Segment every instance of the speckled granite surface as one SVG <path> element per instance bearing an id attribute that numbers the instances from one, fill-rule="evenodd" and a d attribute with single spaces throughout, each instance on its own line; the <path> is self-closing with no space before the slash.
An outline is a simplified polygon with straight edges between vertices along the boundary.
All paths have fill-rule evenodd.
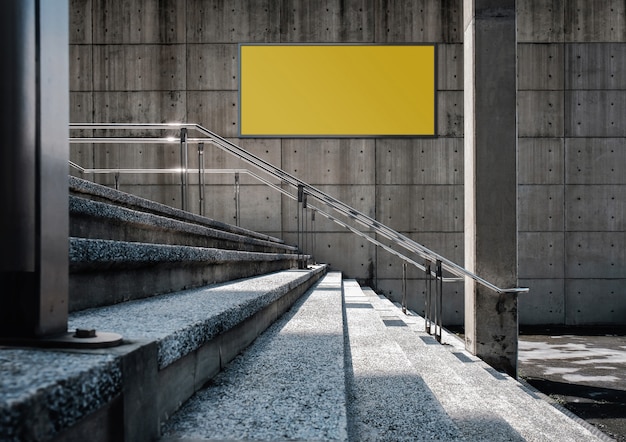
<path id="1" fill-rule="evenodd" d="M 76 328 L 93 328 L 122 334 L 126 339 L 153 339 L 158 341 L 158 359 L 159 369 L 164 367 L 193 351 L 218 334 L 232 327 L 278 299 L 309 278 L 311 274 L 324 271 L 325 266 L 317 266 L 312 270 L 288 270 L 232 282 L 208 286 L 115 305 L 72 313 L 69 319 L 68 329 L 72 330 Z"/>
<path id="2" fill-rule="evenodd" d="M 69 255 L 71 270 L 101 266 L 112 267 L 120 265 L 144 265 L 157 263 L 174 262 L 186 263 L 186 265 L 194 265 L 199 263 L 208 264 L 212 263 L 244 261 L 267 261 L 291 259 L 295 261 L 298 255 L 251 252 L 245 252 L 210 248 L 117 241 L 97 239 L 70 238 Z"/>
<path id="3" fill-rule="evenodd" d="M 162 441 L 185 440 L 303 440 L 310 441 L 347 440 L 346 404 L 344 376 L 341 280 L 339 273 L 330 273 L 324 277 L 312 291 L 295 304 L 293 308 L 272 326 L 250 347 L 214 379 L 212 386 L 197 393 L 166 424 Z"/>
<path id="4" fill-rule="evenodd" d="M 174 231 L 200 237 L 207 237 L 239 244 L 247 243 L 254 246 L 280 249 L 293 252 L 297 248 L 278 242 L 271 242 L 266 239 L 248 235 L 243 232 L 236 233 L 215 228 L 193 222 L 183 221 L 172 218 L 130 209 L 74 196 L 70 196 L 69 203 L 70 213 L 73 217 L 77 216 L 94 217 L 100 220 L 109 220 L 127 226 L 131 225 L 140 226 L 167 232 Z"/>
<path id="5" fill-rule="evenodd" d="M 448 441 L 463 440 L 456 425 L 450 418 L 417 371 L 411 364 L 404 353 L 386 333 L 386 327 L 356 281 L 344 281 L 347 336 L 347 349 L 350 362 L 347 376 L 349 404 L 348 410 L 350 426 L 351 440 L 358 441 L 424 441 L 431 440 Z"/>
<path id="6" fill-rule="evenodd" d="M 122 392 L 123 386 L 121 359 L 128 350 L 122 347 L 93 351 L 27 349 L 0 347 L 0 441 L 48 440 L 90 413 L 105 405 Z M 230 328 L 278 299 L 295 287 L 305 282 L 311 275 L 325 271 L 325 266 L 318 266 L 311 270 L 290 270 L 163 296 L 101 308 L 82 311 L 70 315 L 68 329 L 88 328 L 119 333 L 127 340 L 146 343 L 157 341 L 158 366 L 162 368 L 191 352 L 219 333 Z"/>
<path id="7" fill-rule="evenodd" d="M 70 191 L 76 194 L 90 195 L 106 200 L 110 202 L 128 207 L 135 207 L 157 214 L 191 222 L 224 231 L 261 239 L 271 241 L 277 243 L 282 243 L 281 239 L 262 234 L 239 227 L 227 224 L 178 209 L 123 192 L 79 178 L 69 175 L 69 183 Z"/>
<path id="8" fill-rule="evenodd" d="M 433 337 L 425 333 L 423 318 L 411 312 L 407 315 L 402 314 L 400 309 L 385 298 L 365 288 L 364 293 L 381 320 L 387 324 L 401 320 L 404 326 L 386 326 L 385 330 L 388 339 L 401 349 L 440 406 L 456 425 L 462 440 L 481 442 L 506 441 L 532 441 L 553 442 L 604 441 L 609 438 L 579 420 L 573 419 L 541 396 L 514 379 L 497 371 L 465 350 L 464 343 L 444 330 L 443 335 L 444 345 L 439 345 Z"/>
<path id="9" fill-rule="evenodd" d="M 84 354 L 45 350 L 19 349 L 0 347 L 0 441 L 49 440 L 57 433 L 105 404 L 121 392 L 122 377 L 118 359 L 110 355 Z"/>

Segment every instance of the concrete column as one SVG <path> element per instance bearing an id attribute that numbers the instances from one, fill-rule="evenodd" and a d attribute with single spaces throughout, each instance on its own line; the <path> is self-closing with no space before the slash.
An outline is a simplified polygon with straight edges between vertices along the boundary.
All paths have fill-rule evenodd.
<path id="1" fill-rule="evenodd" d="M 464 141 L 465 181 L 465 264 L 468 269 L 501 288 L 510 288 L 517 286 L 517 180 L 516 176 L 517 138 L 516 95 L 516 27 L 515 0 L 464 0 L 464 81 L 465 137 Z M 498 294 L 468 280 L 465 289 L 465 320 L 466 348 L 494 367 L 513 376 L 517 376 L 518 328 L 516 294 Z"/>
<path id="2" fill-rule="evenodd" d="M 68 182 L 69 62 L 68 0 L 4 0 L 0 16 L 0 98 L 0 131 L 2 138 L 0 152 L 0 206 L 3 214 L 0 218 L 0 338 L 14 337 L 21 338 L 44 337 L 67 332 L 68 268 Z"/>

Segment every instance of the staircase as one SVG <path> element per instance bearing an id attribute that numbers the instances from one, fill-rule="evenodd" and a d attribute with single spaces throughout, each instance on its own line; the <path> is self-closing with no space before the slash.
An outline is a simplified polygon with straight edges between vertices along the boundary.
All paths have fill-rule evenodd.
<path id="1" fill-rule="evenodd" d="M 278 239 L 201 217 L 70 176 L 70 235 L 69 330 L 80 329 L 100 335 L 112 332 L 123 336 L 122 346 L 92 350 L 89 337 L 81 349 L 43 349 L 8 347 L 0 349 L 0 441 L 84 440 L 97 441 L 132 441 L 153 440 L 159 436 L 160 426 L 189 398 L 278 318 L 327 271 L 324 265 L 299 270 L 297 249 Z"/>
<path id="2" fill-rule="evenodd" d="M 540 393 L 493 369 L 466 352 L 456 337 L 443 332 L 443 346 L 425 332 L 423 319 L 409 310 L 406 316 L 397 305 L 322 265 L 299 270 L 297 250 L 277 239 L 213 221 L 71 177 L 70 310 L 69 328 L 122 333 L 123 345 L 102 349 L 52 349 L 0 348 L 0 441 L 109 441 L 306 440 L 581 441 L 607 440 L 602 434 L 552 406 Z"/>

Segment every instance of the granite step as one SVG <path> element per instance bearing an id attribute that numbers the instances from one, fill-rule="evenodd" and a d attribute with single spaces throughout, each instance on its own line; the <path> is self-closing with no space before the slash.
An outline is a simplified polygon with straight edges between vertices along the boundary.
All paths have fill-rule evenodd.
<path id="1" fill-rule="evenodd" d="M 298 267 L 298 255 L 290 253 L 268 253 L 173 245 L 79 238 L 71 237 L 70 242 L 69 312 L 118 303 L 205 285 L 248 277 Z"/>
<path id="2" fill-rule="evenodd" d="M 156 215 L 163 217 L 234 234 L 266 241 L 277 244 L 284 244 L 284 241 L 278 238 L 201 216 L 162 204 L 121 191 L 73 176 L 69 176 L 69 185 L 70 195 L 90 200 L 103 202 L 111 205 L 129 209 L 133 211 Z"/>
<path id="3" fill-rule="evenodd" d="M 204 224 L 200 224 L 197 218 L 187 215 L 187 221 L 178 218 L 124 207 L 108 202 L 97 201 L 70 194 L 69 204 L 70 216 L 70 236 L 86 238 L 107 239 L 121 241 L 167 244 L 217 248 L 244 251 L 251 251 L 271 253 L 297 253 L 297 247 L 286 245 L 281 241 L 258 237 L 242 232 L 237 233 L 213 227 L 213 223 L 207 219 Z"/>
<path id="4" fill-rule="evenodd" d="M 347 440 L 345 376 L 343 351 L 344 347 L 342 312 L 341 274 L 334 272 L 328 274 L 299 301 L 294 305 L 292 309 L 271 327 L 244 353 L 238 357 L 204 389 L 191 398 L 164 426 L 161 442 L 224 440 Z"/>
<path id="5" fill-rule="evenodd" d="M 104 307 L 85 310 L 70 314 L 68 329 L 94 329 L 98 332 L 114 332 L 123 335 L 123 345 L 101 349 L 27 349 L 2 347 L 0 353 L 0 441 L 86 440 L 117 440 L 150 441 L 158 437 L 160 426 L 196 391 L 200 389 L 228 363 L 250 344 L 326 273 L 326 266 L 316 266 L 309 269 L 283 271 Z"/>
<path id="6" fill-rule="evenodd" d="M 595 441 L 606 440 L 605 436 L 596 429 L 553 406 L 544 396 L 507 375 L 497 371 L 466 351 L 462 342 L 455 336 L 444 331 L 441 344 L 425 332 L 423 318 L 409 310 L 408 315 L 403 314 L 401 308 L 368 288 L 364 288 L 363 292 L 383 322 L 388 324 L 386 331 L 389 338 L 399 345 L 429 389 L 456 425 L 465 440 L 480 441 Z"/>

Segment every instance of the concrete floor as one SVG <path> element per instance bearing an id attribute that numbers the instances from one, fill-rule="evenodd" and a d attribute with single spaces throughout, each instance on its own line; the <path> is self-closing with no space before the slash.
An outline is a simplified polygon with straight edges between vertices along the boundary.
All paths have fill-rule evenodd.
<path id="1" fill-rule="evenodd" d="M 519 355 L 519 376 L 538 390 L 549 396 L 564 407 L 619 442 L 626 442 L 626 327 L 573 328 L 569 327 L 544 327 L 542 328 L 522 328 L 520 332 Z"/>

